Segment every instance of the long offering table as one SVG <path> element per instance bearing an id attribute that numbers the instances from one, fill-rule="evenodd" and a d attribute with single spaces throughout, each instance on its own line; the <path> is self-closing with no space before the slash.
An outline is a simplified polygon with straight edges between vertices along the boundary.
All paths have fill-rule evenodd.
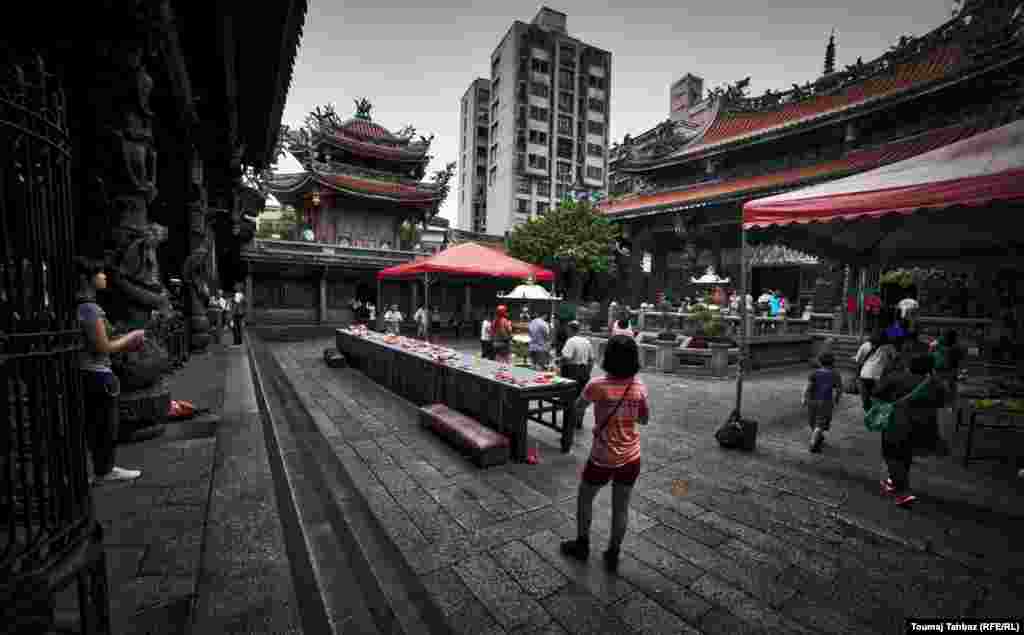
<path id="1" fill-rule="evenodd" d="M 561 450 L 566 453 L 571 449 L 574 433 L 573 401 L 576 393 L 576 382 L 527 369 L 508 366 L 410 338 L 386 335 L 360 328 L 336 330 L 337 349 L 345 355 L 350 364 L 392 391 L 419 405 L 442 403 L 477 419 L 480 423 L 510 437 L 512 460 L 527 461 L 527 422 L 538 423 L 561 433 Z"/>

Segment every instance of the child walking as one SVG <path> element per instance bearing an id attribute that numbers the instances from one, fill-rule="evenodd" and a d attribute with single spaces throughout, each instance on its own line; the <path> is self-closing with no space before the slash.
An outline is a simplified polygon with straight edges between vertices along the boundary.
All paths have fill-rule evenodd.
<path id="1" fill-rule="evenodd" d="M 833 412 L 833 406 L 839 403 L 842 393 L 842 377 L 834 368 L 834 354 L 825 351 L 819 358 L 820 367 L 810 374 L 802 398 L 802 404 L 808 408 L 808 423 L 811 430 L 811 435 L 809 447 L 810 451 L 815 453 L 819 452 L 824 441 L 824 432 L 829 430 Z"/>
<path id="2" fill-rule="evenodd" d="M 621 545 L 627 528 L 629 500 L 641 466 L 639 425 L 646 425 L 650 417 L 647 388 L 637 376 L 640 367 L 638 346 L 632 337 L 617 335 L 609 339 L 603 362 L 604 376 L 589 381 L 576 403 L 577 416 L 581 417 L 590 403 L 595 403 L 595 423 L 591 453 L 582 475 L 578 496 L 578 538 L 562 543 L 561 550 L 564 555 L 584 561 L 589 557 L 593 502 L 599 490 L 612 481 L 612 521 L 610 542 L 604 557 L 606 569 L 617 571 Z"/>

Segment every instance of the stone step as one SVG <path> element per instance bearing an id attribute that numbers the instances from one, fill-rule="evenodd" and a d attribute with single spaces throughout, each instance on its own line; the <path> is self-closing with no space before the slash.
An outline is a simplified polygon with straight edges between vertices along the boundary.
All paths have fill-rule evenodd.
<path id="1" fill-rule="evenodd" d="M 315 576 L 316 588 L 331 626 L 331 632 L 432 633 L 445 632 L 443 619 L 430 602 L 417 578 L 408 567 L 351 479 L 336 452 L 337 435 L 319 425 L 305 408 L 274 356 L 264 349 L 258 354 L 254 372 L 262 377 L 262 386 L 272 395 L 265 406 L 277 434 L 292 435 L 283 452 L 286 476 L 294 484 L 291 501 L 299 509 L 300 527 Z"/>

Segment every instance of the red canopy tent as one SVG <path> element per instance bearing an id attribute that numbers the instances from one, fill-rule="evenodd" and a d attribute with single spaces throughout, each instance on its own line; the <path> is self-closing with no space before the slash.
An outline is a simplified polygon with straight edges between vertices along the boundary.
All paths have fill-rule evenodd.
<path id="1" fill-rule="evenodd" d="M 762 237 L 787 243 L 806 252 L 843 258 L 846 262 L 884 264 L 986 257 L 1018 260 L 1024 253 L 1024 235 L 1019 231 L 1024 193 L 1024 120 L 1019 120 L 938 149 L 858 175 L 749 202 L 743 206 L 743 245 L 748 230 L 757 230 Z M 738 374 L 736 409 L 741 408 L 742 366 Z M 750 327 L 744 318 L 744 350 Z M 746 286 L 746 265 L 744 261 L 743 282 Z"/>
<path id="2" fill-rule="evenodd" d="M 525 279 L 531 277 L 539 281 L 552 282 L 555 275 L 547 269 L 518 260 L 500 252 L 474 243 L 462 243 L 426 258 L 385 269 L 377 273 L 378 281 L 388 278 L 409 277 L 431 273 L 476 277 L 492 277 Z"/>
<path id="3" fill-rule="evenodd" d="M 440 274 L 468 277 L 486 277 L 520 279 L 532 278 L 538 281 L 550 282 L 554 280 L 554 274 L 547 269 L 518 260 L 498 251 L 473 243 L 462 243 L 431 256 L 385 269 L 377 273 L 378 283 L 378 295 L 381 296 L 380 281 L 389 278 L 409 278 L 422 277 L 424 281 L 425 302 L 429 307 L 429 287 L 433 276 Z"/>
<path id="4" fill-rule="evenodd" d="M 743 209 L 743 228 L 777 235 L 795 246 L 859 261 L 879 263 L 965 257 L 973 252 L 991 253 L 999 248 L 1014 251 L 1024 246 L 1020 232 L 1013 231 L 1019 224 L 1020 207 L 1005 203 L 1024 200 L 1024 120 L 1020 120 L 921 155 L 845 179 L 748 202 Z"/>

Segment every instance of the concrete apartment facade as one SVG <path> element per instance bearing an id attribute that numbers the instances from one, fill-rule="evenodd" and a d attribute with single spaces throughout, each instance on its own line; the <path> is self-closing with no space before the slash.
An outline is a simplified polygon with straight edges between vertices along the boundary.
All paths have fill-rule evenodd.
<path id="1" fill-rule="evenodd" d="M 567 35 L 565 14 L 543 6 L 530 23 L 515 21 L 491 55 L 491 67 L 486 182 L 486 233 L 501 235 L 531 218 L 543 214 L 563 197 L 603 195 L 607 190 L 612 54 Z M 460 206 L 460 228 L 464 225 Z M 460 142 L 460 147 L 474 147 Z"/>
<path id="2" fill-rule="evenodd" d="M 478 78 L 473 81 L 462 97 L 460 108 L 459 159 L 459 189 L 457 226 L 464 230 L 482 234 L 487 233 L 487 198 L 486 194 L 490 98 L 490 81 L 485 78 Z"/>

